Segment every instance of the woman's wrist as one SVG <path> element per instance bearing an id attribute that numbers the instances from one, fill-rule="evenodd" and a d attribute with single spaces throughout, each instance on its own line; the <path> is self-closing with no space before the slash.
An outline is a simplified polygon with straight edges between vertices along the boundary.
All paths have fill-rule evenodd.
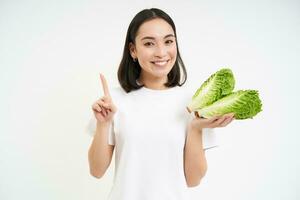
<path id="1" fill-rule="evenodd" d="M 112 122 L 108 121 L 109 122 L 101 122 L 97 121 L 97 127 L 100 128 L 105 128 L 103 129 L 109 128 Z"/>
<path id="2" fill-rule="evenodd" d="M 203 128 L 198 122 L 196 123 L 193 119 L 189 125 L 189 129 L 190 131 L 202 133 Z"/>

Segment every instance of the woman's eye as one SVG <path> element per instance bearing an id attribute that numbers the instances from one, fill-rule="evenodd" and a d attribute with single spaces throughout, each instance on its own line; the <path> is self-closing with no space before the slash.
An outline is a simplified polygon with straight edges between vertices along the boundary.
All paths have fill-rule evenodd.
<path id="1" fill-rule="evenodd" d="M 154 43 L 148 42 L 143 45 L 148 46 L 149 46 L 153 44 Z"/>
<path id="2" fill-rule="evenodd" d="M 154 45 L 154 43 L 152 42 L 147 42 L 143 45 L 148 46 Z M 166 44 L 171 44 L 175 41 L 171 40 L 168 40 L 167 39 Z"/>

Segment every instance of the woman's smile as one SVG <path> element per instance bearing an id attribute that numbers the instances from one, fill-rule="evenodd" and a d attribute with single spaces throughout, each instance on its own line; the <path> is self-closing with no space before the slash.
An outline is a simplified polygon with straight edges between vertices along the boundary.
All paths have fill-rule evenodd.
<path id="1" fill-rule="evenodd" d="M 165 67 L 168 63 L 170 59 L 167 60 L 157 61 L 150 62 L 156 66 L 161 67 Z"/>

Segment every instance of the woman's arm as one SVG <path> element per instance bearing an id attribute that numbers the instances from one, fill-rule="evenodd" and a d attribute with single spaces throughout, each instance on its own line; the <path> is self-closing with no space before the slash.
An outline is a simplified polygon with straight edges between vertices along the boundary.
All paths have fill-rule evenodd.
<path id="1" fill-rule="evenodd" d="M 184 150 L 184 167 L 186 180 L 188 187 L 194 187 L 200 184 L 201 179 L 203 178 L 206 173 L 207 169 L 207 163 L 203 147 L 202 140 L 202 128 L 200 131 L 189 127 L 188 129 L 185 147 Z"/>
<path id="2" fill-rule="evenodd" d="M 101 178 L 105 173 L 111 162 L 112 157 L 114 148 L 114 146 L 108 144 L 108 136 L 109 126 L 111 125 L 111 121 L 110 123 L 101 123 L 101 125 L 98 121 L 97 124 L 96 133 L 94 137 L 91 145 L 88 152 L 89 165 L 90 169 L 90 174 L 95 177 L 97 178 Z"/>
<path id="3" fill-rule="evenodd" d="M 202 136 L 203 128 L 211 128 L 224 127 L 231 123 L 234 118 L 234 113 L 230 113 L 222 116 L 218 116 L 212 117 L 208 119 L 202 118 L 198 118 L 200 117 L 195 118 L 189 123 L 187 131 L 187 136 L 184 151 L 184 167 L 187 184 L 189 187 L 193 187 L 199 185 L 201 180 L 206 173 L 207 169 L 207 163 L 203 146 Z"/>

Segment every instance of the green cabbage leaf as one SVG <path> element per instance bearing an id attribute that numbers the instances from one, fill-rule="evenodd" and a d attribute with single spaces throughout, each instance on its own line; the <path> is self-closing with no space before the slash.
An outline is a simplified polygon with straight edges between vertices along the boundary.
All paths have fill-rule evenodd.
<path id="1" fill-rule="evenodd" d="M 195 111 L 195 115 L 199 117 L 209 118 L 215 116 L 220 116 L 229 113 L 234 113 L 235 120 L 236 119 L 245 119 L 252 118 L 256 115 L 261 111 L 262 111 L 262 104 L 257 90 L 238 90 L 240 91 L 233 92 L 230 94 L 220 99 L 209 105 Z"/>
<path id="2" fill-rule="evenodd" d="M 228 68 L 224 68 L 219 70 L 210 76 L 201 86 L 195 93 L 193 96 L 191 101 L 187 106 L 188 111 L 191 112 L 195 111 L 211 104 L 221 98 L 229 94 L 233 91 L 235 84 L 235 80 L 232 71 Z"/>

